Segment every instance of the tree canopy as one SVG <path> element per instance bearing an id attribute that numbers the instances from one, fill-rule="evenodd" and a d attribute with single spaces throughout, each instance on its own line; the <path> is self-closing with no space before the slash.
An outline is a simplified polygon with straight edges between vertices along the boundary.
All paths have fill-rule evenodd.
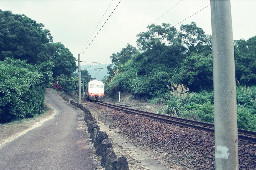
<path id="1" fill-rule="evenodd" d="M 197 92 L 203 90 L 213 90 L 213 65 L 211 43 L 211 36 L 205 34 L 202 28 L 198 27 L 193 21 L 191 24 L 181 25 L 179 29 L 177 29 L 169 24 L 156 25 L 154 24 L 148 26 L 147 31 L 139 33 L 137 36 L 137 48 L 129 44 L 119 52 L 115 53 L 111 55 L 112 63 L 108 68 L 109 76 L 106 81 L 107 85 L 107 89 L 111 92 L 115 92 L 117 90 L 128 92 L 133 94 L 136 96 L 150 98 L 168 92 L 173 84 L 181 84 L 188 88 L 191 91 Z M 245 85 L 252 85 L 256 83 L 256 53 L 255 49 L 256 41 L 256 37 L 253 37 L 247 40 L 241 40 L 235 41 L 236 78 L 238 83 Z"/>
<path id="2" fill-rule="evenodd" d="M 9 11 L 4 11 L 0 10 L 0 60 L 2 61 L 6 58 L 10 58 L 24 60 L 31 64 L 36 65 L 43 69 L 42 71 L 53 72 L 53 77 L 55 78 L 61 74 L 69 76 L 74 72 L 76 68 L 75 59 L 70 51 L 63 44 L 59 43 L 53 43 L 53 38 L 51 35 L 49 30 L 44 29 L 44 25 L 33 20 L 24 15 L 13 14 Z M 51 80 L 51 78 L 46 78 L 46 80 Z"/>
<path id="3" fill-rule="evenodd" d="M 154 24 L 147 26 L 148 30 L 137 35 L 137 47 L 133 47 L 128 45 L 119 52 L 111 55 L 113 65 L 108 67 L 110 76 L 107 82 L 109 82 L 109 91 L 115 91 L 116 87 L 118 90 L 130 92 L 136 96 L 150 98 L 168 92 L 173 83 L 179 84 L 183 84 L 195 91 L 203 89 L 212 88 L 212 65 L 210 36 L 205 35 L 204 31 L 193 22 L 190 24 L 181 26 L 179 30 L 169 24 L 155 25 Z M 127 53 L 130 49 L 134 49 L 132 53 Z M 202 79 L 207 79 L 206 81 Z"/>
<path id="4" fill-rule="evenodd" d="M 36 114 L 42 113 L 43 109 L 45 88 L 55 79 L 61 76 L 61 79 L 66 82 L 71 79 L 71 75 L 76 69 L 75 59 L 70 51 L 62 43 L 53 43 L 53 38 L 51 35 L 49 30 L 44 29 L 44 25 L 33 20 L 24 15 L 14 14 L 9 11 L 4 11 L 0 10 L 0 88 L 0 123 L 30 117 Z"/>
<path id="5" fill-rule="evenodd" d="M 213 109 L 214 111 L 213 78 L 213 64 L 211 44 L 211 36 L 205 34 L 202 28 L 200 28 L 193 22 L 190 24 L 182 25 L 177 29 L 169 24 L 155 25 L 149 25 L 147 30 L 138 34 L 137 39 L 137 47 L 128 45 L 120 51 L 111 55 L 112 63 L 108 68 L 109 76 L 106 80 L 107 95 L 114 96 L 119 91 L 129 93 L 135 97 L 148 99 L 152 102 L 162 102 L 166 104 L 162 111 L 164 113 L 200 121 L 213 122 L 214 118 Z M 256 90 L 256 36 L 245 40 L 240 40 L 234 41 L 236 74 L 237 86 L 237 95 L 238 127 L 244 129 L 256 131 L 256 102 L 255 98 Z M 133 49 L 133 53 L 128 53 L 129 49 Z"/>
<path id="6" fill-rule="evenodd" d="M 48 59 L 49 55 L 46 55 L 47 49 L 47 44 L 52 41 L 52 37 L 48 29 L 43 29 L 44 26 L 29 18 L 24 15 L 13 14 L 9 11 L 0 11 L 0 51 L 1 60 L 7 57 L 11 57 L 17 59 L 26 60 L 30 63 L 35 64 L 39 63 Z"/>
<path id="7" fill-rule="evenodd" d="M 256 36 L 253 37 L 248 39 L 247 41 L 242 39 L 243 40 L 239 40 L 235 41 L 235 54 L 236 72 L 236 78 L 238 82 L 239 83 L 243 85 L 255 85 L 256 83 L 256 40 Z"/>

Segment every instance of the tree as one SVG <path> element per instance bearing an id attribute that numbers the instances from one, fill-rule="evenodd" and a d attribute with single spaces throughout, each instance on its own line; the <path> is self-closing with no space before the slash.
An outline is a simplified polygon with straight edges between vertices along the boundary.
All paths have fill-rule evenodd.
<path id="1" fill-rule="evenodd" d="M 0 11 L 0 60 L 5 60 L 3 59 L 7 57 L 11 57 L 17 59 L 26 60 L 30 63 L 35 64 L 41 63 L 49 59 L 50 56 L 46 53 L 47 49 L 47 44 L 52 41 L 52 37 L 48 29 L 43 29 L 43 24 L 37 23 L 33 20 L 29 18 L 24 15 L 19 15 L 13 14 L 9 11 Z"/>
<path id="2" fill-rule="evenodd" d="M 241 40 L 235 41 L 235 54 L 236 74 L 236 78 L 239 83 L 243 85 L 255 85 L 256 83 L 256 48 L 255 50 L 256 42 L 256 36 L 255 36 L 247 40 Z"/>
<path id="3" fill-rule="evenodd" d="M 185 59 L 181 65 L 177 70 L 173 77 L 173 81 L 178 84 L 182 84 L 189 88 L 191 91 L 212 90 L 213 88 L 213 63 L 211 55 L 205 56 L 202 54 L 193 54 Z"/>
<path id="4" fill-rule="evenodd" d="M 109 71 L 111 78 L 108 79 L 109 86 L 106 87 L 109 88 L 113 91 L 118 90 L 129 92 L 138 97 L 144 97 L 149 98 L 161 95 L 168 92 L 173 82 L 186 85 L 191 88 L 191 90 L 197 91 L 203 89 L 212 89 L 212 65 L 210 41 L 210 37 L 205 35 L 204 31 L 193 23 L 186 25 L 182 25 L 180 31 L 169 24 L 164 24 L 158 25 L 152 24 L 147 27 L 147 31 L 139 33 L 137 36 L 137 41 L 138 51 L 127 60 L 120 60 L 121 56 L 126 56 L 121 52 L 111 55 L 113 64 L 109 66 Z"/>
<path id="5" fill-rule="evenodd" d="M 153 25 L 148 26 L 148 31 L 140 33 L 139 32 L 137 42 L 139 49 L 143 52 L 136 56 L 135 62 L 142 62 L 140 69 L 142 74 L 147 74 L 158 68 L 163 71 L 170 70 L 167 72 L 171 73 L 179 64 L 183 60 L 184 56 L 185 49 L 180 40 L 178 32 L 175 27 L 173 27 L 169 24 L 156 25 L 152 24 Z"/>
<path id="6" fill-rule="evenodd" d="M 133 57 L 131 56 L 133 56 L 138 53 L 138 50 L 136 48 L 129 44 L 126 44 L 128 45 L 124 48 L 122 48 L 122 50 L 120 52 L 112 54 L 110 57 L 112 59 L 112 63 L 114 63 L 116 65 L 120 65 L 125 63 Z"/>
<path id="7" fill-rule="evenodd" d="M 123 68 L 125 64 L 126 63 L 130 60 L 136 55 L 140 52 L 136 49 L 136 48 L 129 44 L 126 44 L 128 45 L 119 52 L 115 53 L 113 53 L 110 57 L 112 61 L 112 65 L 111 63 L 107 68 L 109 77 L 106 80 L 106 82 L 109 82 L 119 70 Z"/>
<path id="8" fill-rule="evenodd" d="M 87 70 L 82 70 L 81 73 L 81 79 L 83 83 L 84 81 L 86 85 L 91 79 L 91 76 Z"/>
<path id="9" fill-rule="evenodd" d="M 204 54 L 207 55 L 211 54 L 211 37 L 206 35 L 202 28 L 198 27 L 197 26 L 195 22 L 190 23 L 192 24 L 182 25 L 180 26 L 180 30 L 179 37 L 181 40 L 183 45 L 187 48 L 188 54 L 195 53 L 202 53 L 203 51 L 207 52 Z"/>
<path id="10" fill-rule="evenodd" d="M 62 74 L 67 75 L 69 78 L 76 69 L 77 68 L 76 65 L 75 58 L 74 58 L 72 53 L 68 50 L 70 49 L 65 48 L 65 46 L 59 42 L 57 43 L 51 43 L 50 46 L 52 53 L 51 58 L 51 62 L 52 60 L 54 64 L 53 71 L 53 77 L 56 78 Z"/>

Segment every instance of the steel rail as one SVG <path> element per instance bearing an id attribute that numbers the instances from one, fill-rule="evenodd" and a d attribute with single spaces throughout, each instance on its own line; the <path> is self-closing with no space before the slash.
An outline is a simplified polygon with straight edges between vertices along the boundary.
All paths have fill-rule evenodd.
<path id="1" fill-rule="evenodd" d="M 206 131 L 213 132 L 214 132 L 214 125 L 210 123 L 201 122 L 193 120 L 176 117 L 165 115 L 157 114 L 145 111 L 144 111 L 133 109 L 123 105 L 116 105 L 114 104 L 101 101 L 94 101 L 95 103 L 117 110 L 127 112 L 127 113 L 140 115 L 152 118 L 158 120 L 163 121 L 170 124 L 177 124 L 183 126 L 190 127 Z M 238 135 L 239 139 L 254 141 L 256 142 L 256 132 L 243 130 L 242 129 L 238 129 Z"/>

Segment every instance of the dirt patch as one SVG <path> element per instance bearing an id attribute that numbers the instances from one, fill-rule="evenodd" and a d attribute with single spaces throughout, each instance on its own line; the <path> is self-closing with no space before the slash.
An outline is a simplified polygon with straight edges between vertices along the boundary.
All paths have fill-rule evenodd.
<path id="1" fill-rule="evenodd" d="M 33 118 L 20 120 L 5 124 L 0 124 L 0 147 L 1 147 L 5 144 L 28 132 L 30 130 L 41 125 L 44 122 L 52 118 L 56 112 L 55 111 L 50 105 L 46 103 L 45 105 L 46 111 L 45 113 Z"/>

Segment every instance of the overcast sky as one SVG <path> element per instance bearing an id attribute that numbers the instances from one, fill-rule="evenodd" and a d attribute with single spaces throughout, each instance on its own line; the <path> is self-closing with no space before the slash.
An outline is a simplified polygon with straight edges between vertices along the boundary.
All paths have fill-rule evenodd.
<path id="1" fill-rule="evenodd" d="M 118 52 L 129 43 L 136 46 L 136 35 L 141 32 L 146 31 L 149 24 L 153 24 L 169 23 L 177 27 L 181 24 L 187 24 L 194 22 L 208 34 L 211 34 L 210 0 L 123 0 L 119 3 L 120 0 L 0 0 L 0 9 L 11 11 L 16 14 L 24 14 L 34 20 L 45 25 L 45 29 L 49 29 L 53 37 L 54 42 L 60 42 L 70 49 L 76 59 L 79 52 L 81 55 L 81 60 L 86 61 L 82 65 L 94 62 L 105 64 L 111 63 L 110 56 L 114 53 Z M 256 24 L 255 20 L 256 12 L 256 0 L 231 0 L 232 16 L 234 39 L 247 39 L 256 35 Z M 112 15 L 89 47 L 88 43 L 96 34 L 110 15 L 113 10 L 114 12 Z M 187 18 L 198 11 L 200 12 L 189 18 Z M 115 11 L 113 9 L 119 4 Z"/>

